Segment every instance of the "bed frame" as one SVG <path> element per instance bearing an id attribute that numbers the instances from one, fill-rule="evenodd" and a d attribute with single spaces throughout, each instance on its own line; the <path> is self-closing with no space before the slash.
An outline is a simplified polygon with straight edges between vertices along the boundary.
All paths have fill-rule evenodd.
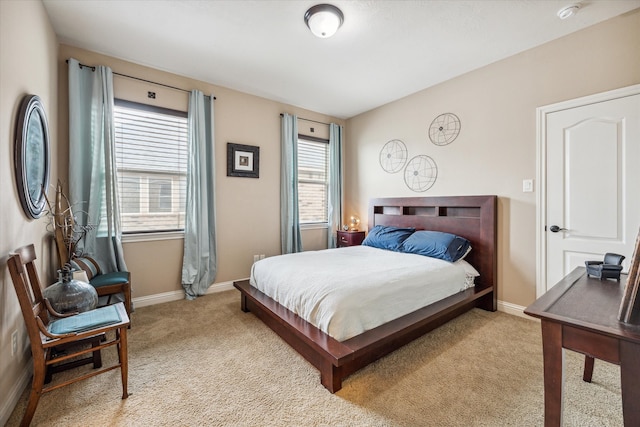
<path id="1" fill-rule="evenodd" d="M 475 307 L 493 311 L 497 310 L 496 250 L 497 196 L 456 196 L 452 197 L 387 198 L 371 199 L 369 206 L 369 230 L 375 225 L 389 225 L 448 232 L 465 237 L 470 241 L 473 249 L 466 258 L 480 273 L 475 286 L 349 339 L 339 342 L 301 318 L 250 285 L 248 280 L 237 281 L 233 284 L 241 293 L 241 311 L 253 313 L 320 371 L 322 385 L 333 393 L 341 389 L 343 379 L 354 372 L 458 316 Z"/>

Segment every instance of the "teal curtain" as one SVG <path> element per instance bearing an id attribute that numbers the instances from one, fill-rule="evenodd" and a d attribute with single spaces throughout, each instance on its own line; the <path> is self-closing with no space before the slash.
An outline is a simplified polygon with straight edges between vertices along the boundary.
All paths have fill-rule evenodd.
<path id="1" fill-rule="evenodd" d="M 78 223 L 83 225 L 92 224 L 95 228 L 79 245 L 84 253 L 94 258 L 98 261 L 103 272 L 126 271 L 121 241 L 122 238 L 116 169 L 113 115 L 114 95 L 113 97 L 112 69 L 102 66 L 89 67 L 81 65 L 76 59 L 69 59 L 69 198 Z"/>
<path id="2" fill-rule="evenodd" d="M 217 270 L 216 229 L 215 196 L 215 165 L 214 116 L 213 96 L 204 96 L 202 92 L 195 90 L 190 93 L 188 115 L 188 159 L 184 243 L 184 251 L 182 273 L 182 285 L 185 290 L 185 299 L 192 300 L 199 296 L 204 295 L 215 279 Z"/>
<path id="3" fill-rule="evenodd" d="M 297 157 L 298 147 L 297 143 L 298 137 L 297 116 L 283 113 L 281 123 L 281 192 L 280 196 L 281 214 L 281 250 L 283 254 L 298 252 L 302 252 L 302 246 L 299 217 L 298 196 L 298 164 Z"/>
<path id="4" fill-rule="evenodd" d="M 343 167 L 342 140 L 343 130 L 341 126 L 331 123 L 329 127 L 329 168 L 328 191 L 328 248 L 333 248 L 337 247 L 337 232 L 341 227 L 342 223 L 343 185 Z"/>

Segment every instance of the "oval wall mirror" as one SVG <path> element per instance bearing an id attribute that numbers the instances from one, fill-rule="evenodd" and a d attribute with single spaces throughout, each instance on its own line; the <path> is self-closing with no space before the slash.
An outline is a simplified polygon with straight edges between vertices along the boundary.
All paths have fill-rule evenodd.
<path id="1" fill-rule="evenodd" d="M 45 193 L 49 183 L 50 162 L 48 126 L 44 109 L 39 97 L 35 95 L 26 95 L 22 100 L 17 121 L 14 151 L 16 180 L 21 203 L 26 215 L 31 218 L 39 218 L 43 213 L 46 202 Z"/>

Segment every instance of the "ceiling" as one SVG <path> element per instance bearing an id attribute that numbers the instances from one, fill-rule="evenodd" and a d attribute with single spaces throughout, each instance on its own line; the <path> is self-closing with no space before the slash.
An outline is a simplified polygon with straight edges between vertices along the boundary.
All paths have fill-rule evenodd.
<path id="1" fill-rule="evenodd" d="M 330 2 L 344 13 L 344 24 L 333 37 L 326 39 L 315 38 L 306 26 L 303 17 L 308 8 L 323 1 L 294 0 L 269 0 L 245 1 L 231 0 L 197 1 L 43 0 L 55 31 L 63 43 L 329 115 L 346 119 L 491 63 L 640 7 L 640 0 L 584 0 L 577 15 L 562 21 L 556 16 L 557 10 L 574 2 L 570 0 L 461 0 L 433 1 L 335 0 Z"/>

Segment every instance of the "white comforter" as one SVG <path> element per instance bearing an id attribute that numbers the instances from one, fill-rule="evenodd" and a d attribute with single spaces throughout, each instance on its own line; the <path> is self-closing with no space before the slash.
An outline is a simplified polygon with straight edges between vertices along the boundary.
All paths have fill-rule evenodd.
<path id="1" fill-rule="evenodd" d="M 255 263 L 251 270 L 250 284 L 337 340 L 343 341 L 458 292 L 466 288 L 464 267 L 445 261 L 419 255 L 399 253 L 365 246 L 353 246 L 342 248 L 298 253 L 266 258 Z"/>

